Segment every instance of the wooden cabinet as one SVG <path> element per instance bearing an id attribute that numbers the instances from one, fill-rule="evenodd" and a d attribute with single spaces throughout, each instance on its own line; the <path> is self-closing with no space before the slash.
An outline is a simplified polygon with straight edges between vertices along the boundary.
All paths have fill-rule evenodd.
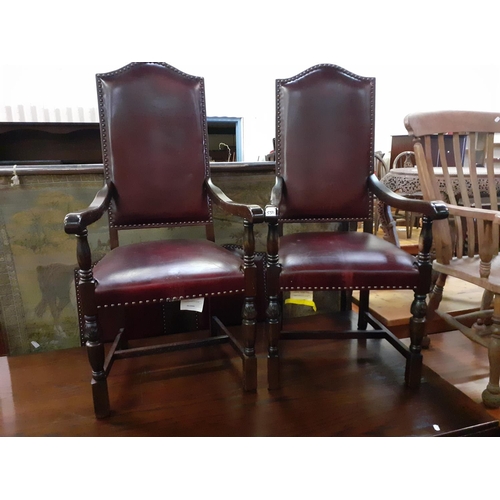
<path id="1" fill-rule="evenodd" d="M 0 123 L 0 163 L 9 164 L 13 163 L 22 164 L 34 163 L 39 164 L 47 163 L 54 164 L 102 164 L 99 123 L 74 123 L 10 122 L 8 123 Z"/>

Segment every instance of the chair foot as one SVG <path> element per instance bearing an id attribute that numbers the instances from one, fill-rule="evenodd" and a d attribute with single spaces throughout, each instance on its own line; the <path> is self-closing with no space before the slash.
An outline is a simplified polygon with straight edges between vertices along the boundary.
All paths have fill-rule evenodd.
<path id="1" fill-rule="evenodd" d="M 250 392 L 255 392 L 257 389 L 257 358 L 254 356 L 243 358 L 243 387 L 245 391 Z"/>
<path id="2" fill-rule="evenodd" d="M 500 389 L 497 385 L 496 387 L 488 384 L 487 388 L 483 391 L 482 396 L 482 400 L 485 406 L 492 409 L 496 408 L 500 408 Z"/>
<path id="3" fill-rule="evenodd" d="M 489 339 L 488 347 L 489 369 L 489 382 L 482 394 L 482 399 L 485 406 L 489 408 L 500 408 L 500 387 L 499 383 L 500 373 L 500 322 L 498 321 L 500 305 L 500 295 L 496 295 L 494 304 L 493 325 L 493 331 Z"/>
<path id="4" fill-rule="evenodd" d="M 95 416 L 99 419 L 108 417 L 110 413 L 110 407 L 108 391 L 107 383 L 107 379 L 101 380 L 95 380 L 93 379 L 91 383 L 94 406 Z"/>
<path id="5" fill-rule="evenodd" d="M 275 390 L 280 389 L 280 375 L 279 356 L 268 356 L 268 361 L 267 365 L 268 371 L 268 390 Z"/>
<path id="6" fill-rule="evenodd" d="M 431 341 L 429 336 L 427 335 L 425 335 L 422 340 L 421 345 L 422 349 L 428 349 L 430 346 Z"/>
<path id="7" fill-rule="evenodd" d="M 419 387 L 421 381 L 423 356 L 419 353 L 411 353 L 409 357 L 407 358 L 405 374 L 405 383 L 407 387 L 411 388 L 415 388 Z"/>

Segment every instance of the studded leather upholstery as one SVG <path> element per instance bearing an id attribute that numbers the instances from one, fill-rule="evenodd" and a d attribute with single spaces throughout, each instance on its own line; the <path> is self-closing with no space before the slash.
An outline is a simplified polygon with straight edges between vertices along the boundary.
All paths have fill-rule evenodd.
<path id="1" fill-rule="evenodd" d="M 257 383 L 257 368 L 255 350 L 257 312 L 255 306 L 256 285 L 255 244 L 252 224 L 264 221 L 264 210 L 257 205 L 249 205 L 232 201 L 210 178 L 204 84 L 203 79 L 186 74 L 164 63 L 132 63 L 116 71 L 96 75 L 99 106 L 102 150 L 106 183 L 87 209 L 65 215 L 65 232 L 77 236 L 77 255 L 79 270 L 76 278 L 80 321 L 92 370 L 92 392 L 96 417 L 103 418 L 110 414 L 107 378 L 115 360 L 131 357 L 230 343 L 243 361 L 243 389 L 255 392 Z M 209 318 L 210 336 L 137 347 L 129 346 L 129 340 L 136 340 L 137 313 L 141 315 L 141 337 L 159 334 L 157 320 L 163 324 L 160 333 L 174 333 L 172 317 L 183 309 L 182 305 L 176 309 L 163 303 L 202 297 L 221 297 L 233 295 L 232 306 L 240 302 L 241 324 L 238 340 L 224 325 L 214 310 L 212 301 L 205 301 L 203 311 Z M 172 239 L 150 242 L 151 234 L 145 234 L 141 242 L 120 246 L 118 232 L 122 230 L 201 225 L 206 227 L 206 239 Z M 211 206 L 212 202 L 242 221 L 243 253 L 232 251 L 215 244 Z M 108 211 L 111 250 L 93 266 L 88 227 L 100 219 Z M 106 353 L 102 342 L 111 338 L 115 338 Z"/>
<path id="2" fill-rule="evenodd" d="M 446 207 L 432 206 L 412 200 L 414 206 L 426 211 L 423 224 L 420 253 L 417 259 L 394 245 L 372 234 L 374 195 L 405 209 L 408 201 L 386 189 L 373 174 L 375 109 L 375 80 L 353 74 L 337 66 L 323 64 L 311 68 L 293 77 L 276 81 L 276 180 L 266 211 L 269 227 L 267 247 L 266 289 L 268 297 L 266 328 L 268 343 L 268 388 L 280 388 L 280 341 L 287 339 L 384 338 L 400 351 L 407 359 L 405 379 L 408 386 L 415 387 L 420 383 L 422 361 L 421 350 L 426 310 L 425 297 L 430 285 L 431 270 L 429 253 L 432 243 L 431 217 L 446 216 Z M 315 332 L 299 330 L 297 325 L 290 326 L 281 317 L 282 292 L 295 290 L 340 291 L 340 319 L 331 330 Z M 410 347 L 404 345 L 370 313 L 369 292 L 375 289 L 413 289 L 412 318 L 409 325 Z M 286 228 L 288 222 L 339 223 L 335 228 L 324 226 L 324 232 L 298 232 Z M 358 291 L 356 312 L 352 307 L 354 289 Z M 309 298 L 292 297 L 290 292 L 290 300 L 312 302 Z"/>
<path id="3" fill-rule="evenodd" d="M 204 87 L 203 79 L 186 74 L 164 63 L 134 63 L 116 71 L 96 76 L 101 115 L 101 135 L 106 179 L 113 185 L 113 196 L 109 210 L 110 226 L 118 228 L 146 228 L 152 226 L 198 224 L 211 222 L 211 208 L 204 182 L 209 174 L 207 147 Z M 94 268 L 96 302 L 99 307 L 180 300 L 184 298 L 244 292 L 243 259 L 212 242 L 204 240 L 170 240 L 140 243 L 114 248 Z"/>
<path id="4" fill-rule="evenodd" d="M 203 78 L 188 75 L 167 65 L 159 63 L 132 64 L 117 71 L 96 76 L 101 112 L 101 130 L 105 178 L 113 183 L 116 195 L 113 199 L 110 212 L 110 224 L 117 227 L 145 227 L 149 224 L 178 223 L 209 221 L 211 214 L 206 192 L 203 187 L 209 168 L 206 135 L 206 126 Z"/>
<path id="5" fill-rule="evenodd" d="M 372 209 L 371 196 L 367 189 L 366 179 L 373 170 L 374 95 L 374 78 L 357 77 L 339 67 L 324 65 L 306 71 L 298 76 L 277 82 L 277 92 L 276 171 L 283 179 L 286 187 L 280 208 L 280 218 L 284 220 L 337 219 L 359 219 L 368 217 Z"/>
<path id="6" fill-rule="evenodd" d="M 279 255 L 282 268 L 280 279 L 281 288 L 286 290 L 309 289 L 319 290 L 415 288 L 418 284 L 420 276 L 413 257 L 392 244 L 370 234 L 359 232 L 316 232 L 287 235 L 281 238 Z"/>
<path id="7" fill-rule="evenodd" d="M 373 199 L 367 180 L 373 169 L 374 116 L 375 82 L 373 78 L 360 77 L 336 66 L 320 65 L 291 78 L 277 81 L 277 120 L 276 173 L 283 178 L 284 189 L 279 210 L 280 221 L 346 221 L 365 220 L 372 217 Z M 359 233 L 326 232 L 297 234 L 281 237 L 279 255 L 281 265 L 280 284 L 281 289 L 303 288 L 346 289 L 377 288 L 416 288 L 419 277 L 414 258 L 395 246 L 371 234 Z"/>
<path id="8" fill-rule="evenodd" d="M 128 305 L 152 302 L 174 301 L 188 298 L 244 292 L 244 280 L 242 260 L 239 256 L 212 242 L 203 240 L 173 240 L 171 241 L 159 241 L 135 244 L 119 247 L 103 258 L 94 268 L 94 277 L 96 281 L 96 300 L 98 305 Z"/>

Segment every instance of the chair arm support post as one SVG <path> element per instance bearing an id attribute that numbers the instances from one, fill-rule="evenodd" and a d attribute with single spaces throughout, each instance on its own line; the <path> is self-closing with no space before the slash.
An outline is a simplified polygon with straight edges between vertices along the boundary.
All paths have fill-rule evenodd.
<path id="1" fill-rule="evenodd" d="M 97 311 L 97 307 L 95 301 L 95 281 L 93 276 L 92 267 L 91 251 L 88 242 L 86 228 L 82 233 L 77 235 L 77 257 L 79 266 L 77 287 L 78 287 L 82 305 L 84 318 L 85 322 L 84 333 L 86 340 L 92 342 L 97 342 L 99 338 L 96 321 Z"/>
<path id="2" fill-rule="evenodd" d="M 281 269 L 279 262 L 279 238 L 280 234 L 279 227 L 279 203 L 281 199 L 283 181 L 281 177 L 276 177 L 276 181 L 271 194 L 271 203 L 265 207 L 265 219 L 268 224 L 267 244 L 266 279 L 266 288 L 269 301 L 267 313 L 268 321 L 274 322 L 279 317 L 278 298 L 280 292 L 279 287 L 279 276 Z"/>
<path id="3" fill-rule="evenodd" d="M 427 216 L 424 215 L 422 219 L 422 228 L 419 239 L 419 250 L 416 262 L 416 266 L 418 267 L 420 274 L 420 283 L 416 293 L 425 296 L 429 291 L 432 280 L 432 258 L 431 254 L 433 233 L 432 232 L 433 220 Z"/>
<path id="4" fill-rule="evenodd" d="M 109 400 L 107 392 L 106 373 L 104 366 L 105 358 L 105 353 L 97 320 L 97 307 L 95 297 L 95 282 L 92 270 L 92 259 L 90 247 L 88 241 L 88 226 L 100 219 L 108 207 L 112 196 L 112 185 L 105 184 L 97 194 L 87 209 L 77 212 L 67 214 L 64 220 L 64 229 L 67 234 L 75 234 L 77 238 L 77 259 L 79 268 L 77 285 L 81 300 L 84 323 L 84 335 L 88 357 L 92 371 L 92 389 L 94 396 L 94 404 L 96 415 L 100 418 L 106 416 L 109 412 Z"/>
<path id="5" fill-rule="evenodd" d="M 392 207 L 421 214 L 429 217 L 433 220 L 444 219 L 448 217 L 448 210 L 446 204 L 441 201 L 430 201 L 409 199 L 395 193 L 386 186 L 372 173 L 368 178 L 368 182 L 369 188 L 379 200 Z"/>
<path id="6" fill-rule="evenodd" d="M 268 345 L 268 386 L 270 390 L 280 388 L 279 344 L 281 325 L 280 286 L 280 279 L 281 267 L 279 263 L 279 235 L 278 208 L 269 204 L 266 208 L 266 220 L 268 223 L 267 252 L 266 273 L 265 272 L 267 301 L 266 316 L 266 333 Z"/>
<path id="7" fill-rule="evenodd" d="M 111 200 L 113 190 L 111 185 L 105 184 L 97 194 L 92 202 L 87 209 L 77 212 L 67 214 L 64 220 L 64 229 L 67 234 L 82 234 L 89 225 L 99 220 L 107 209 Z"/>
<path id="8" fill-rule="evenodd" d="M 268 223 L 267 250 L 266 275 L 266 287 L 268 298 L 268 302 L 266 314 L 268 328 L 269 354 L 271 356 L 277 355 L 280 317 L 279 294 L 280 294 L 279 277 L 281 270 L 279 263 L 279 234 L 278 211 L 277 207 L 268 205 L 266 208 L 266 219 Z"/>
<path id="9" fill-rule="evenodd" d="M 237 203 L 232 200 L 217 186 L 213 182 L 211 178 L 207 178 L 205 182 L 211 200 L 218 206 L 229 213 L 247 220 L 252 223 L 259 223 L 264 221 L 264 210 L 258 205 Z"/>
<path id="10" fill-rule="evenodd" d="M 244 335 L 244 351 L 246 356 L 255 356 L 256 326 L 257 313 L 255 303 L 257 291 L 256 280 L 257 282 L 257 270 L 255 262 L 255 241 L 253 227 L 253 223 L 244 218 L 244 236 L 243 245 L 244 255 L 243 259 L 244 265 L 245 287 L 245 294 L 242 313 L 242 320 Z"/>
<path id="11" fill-rule="evenodd" d="M 418 285 L 414 293 L 414 299 L 411 305 L 410 334 L 410 351 L 414 357 L 413 363 L 421 363 L 421 355 L 422 343 L 425 333 L 425 327 L 427 312 L 427 305 L 426 301 L 427 295 L 430 291 L 432 276 L 432 259 L 431 255 L 432 241 L 432 227 L 433 221 L 431 217 L 424 215 L 422 219 L 422 228 L 419 240 L 419 251 L 415 265 L 416 265 L 419 271 L 420 277 Z M 408 384 L 411 386 L 416 382 L 409 371 L 406 375 Z"/>
<path id="12" fill-rule="evenodd" d="M 244 263 L 244 268 L 246 279 L 245 287 L 248 295 L 255 297 L 256 293 L 256 276 L 255 253 L 255 238 L 253 228 L 253 223 L 252 223 L 245 219 L 243 224 L 244 226 L 243 245 L 244 255 L 243 259 Z"/>
<path id="13" fill-rule="evenodd" d="M 268 226 L 267 249 L 267 267 L 279 266 L 279 257 L 278 253 L 279 245 L 279 225 L 277 221 L 273 222 L 270 222 Z"/>
<path id="14" fill-rule="evenodd" d="M 105 354 L 104 347 L 101 340 L 100 332 L 97 320 L 97 307 L 95 299 L 95 282 L 92 271 L 91 254 L 87 236 L 87 229 L 84 229 L 81 234 L 77 234 L 77 255 L 79 267 L 77 287 L 81 298 L 82 310 L 84 321 L 84 336 L 86 343 L 88 357 L 92 369 L 93 385 L 93 391 L 100 393 L 107 394 L 106 377 L 106 373 L 104 368 Z M 105 415 L 107 411 L 106 404 L 104 410 L 99 410 Z M 104 401 L 108 398 L 104 397 Z"/>

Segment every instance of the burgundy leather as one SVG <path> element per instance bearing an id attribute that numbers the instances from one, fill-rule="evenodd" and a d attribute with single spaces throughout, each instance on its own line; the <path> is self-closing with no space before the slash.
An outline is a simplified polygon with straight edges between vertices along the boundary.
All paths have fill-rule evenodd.
<path id="1" fill-rule="evenodd" d="M 415 258 L 394 245 L 371 234 L 359 232 L 324 232 L 320 233 L 302 233 L 283 236 L 280 240 L 280 262 L 282 266 L 280 277 L 280 286 L 285 289 L 296 288 L 313 289 L 317 287 L 336 289 L 385 288 L 415 288 L 419 280 L 419 272 L 415 265 Z"/>
<path id="2" fill-rule="evenodd" d="M 210 221 L 211 213 L 203 182 L 208 172 L 207 132 L 203 78 L 188 75 L 163 63 L 133 63 L 117 71 L 96 75 L 99 103 L 104 167 L 106 179 L 112 181 L 116 189 L 110 216 L 110 224 L 115 227 L 165 223 Z"/>
<path id="3" fill-rule="evenodd" d="M 277 81 L 276 170 L 284 179 L 284 194 L 280 208 L 280 218 L 301 220 L 318 218 L 333 219 L 360 219 L 369 217 L 372 205 L 371 197 L 367 189 L 367 178 L 373 170 L 373 154 L 375 89 L 375 79 L 358 76 L 334 65 L 322 65 L 311 68 L 292 78 Z"/>
<path id="4" fill-rule="evenodd" d="M 218 295 L 240 292 L 244 290 L 244 279 L 242 259 L 233 253 L 207 240 L 169 240 L 133 244 L 115 248 L 94 266 L 94 277 L 97 282 L 95 291 L 98 305 L 137 303 L 144 301 L 177 300 L 193 296 L 198 297 L 200 293 L 207 295 L 213 294 Z"/>

